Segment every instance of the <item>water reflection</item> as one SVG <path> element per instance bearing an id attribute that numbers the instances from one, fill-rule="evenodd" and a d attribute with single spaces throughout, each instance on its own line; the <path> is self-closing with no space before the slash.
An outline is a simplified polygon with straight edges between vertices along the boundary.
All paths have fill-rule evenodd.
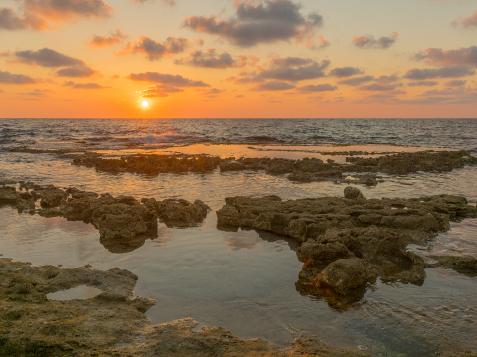
<path id="1" fill-rule="evenodd" d="M 118 267 L 130 270 L 139 276 L 136 294 L 154 297 L 158 302 L 147 314 L 155 323 L 190 316 L 206 324 L 223 326 L 244 337 L 263 337 L 277 343 L 286 343 L 303 334 L 318 335 L 336 345 L 367 346 L 374 355 L 381 356 L 403 353 L 407 355 L 426 355 L 456 344 L 465 348 L 477 348 L 475 337 L 477 314 L 477 303 L 474 298 L 476 280 L 446 270 L 432 269 L 427 271 L 427 278 L 422 287 L 396 283 L 391 286 L 378 282 L 375 289 L 368 290 L 360 303 L 353 305 L 344 313 L 328 307 L 328 301 L 300 295 L 294 288 L 301 265 L 297 259 L 293 244 L 271 234 L 258 233 L 254 231 L 224 232 L 216 230 L 216 217 L 211 213 L 202 227 L 191 229 L 170 229 L 161 225 L 158 239 L 145 241 L 142 246 L 127 254 L 112 254 L 101 246 L 98 232 L 92 226 L 79 222 L 69 222 L 61 218 L 48 219 L 39 216 L 21 215 L 11 208 L 0 208 L 0 252 L 5 256 L 39 265 L 61 264 L 67 267 L 76 267 L 90 264 L 99 269 Z"/>

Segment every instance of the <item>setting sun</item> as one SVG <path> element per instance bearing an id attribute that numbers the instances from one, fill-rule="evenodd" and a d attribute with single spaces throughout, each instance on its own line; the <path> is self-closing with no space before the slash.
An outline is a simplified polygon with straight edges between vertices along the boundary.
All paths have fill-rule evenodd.
<path id="1" fill-rule="evenodd" d="M 144 110 L 146 110 L 150 108 L 150 102 L 151 101 L 144 99 L 140 101 L 140 107 Z"/>

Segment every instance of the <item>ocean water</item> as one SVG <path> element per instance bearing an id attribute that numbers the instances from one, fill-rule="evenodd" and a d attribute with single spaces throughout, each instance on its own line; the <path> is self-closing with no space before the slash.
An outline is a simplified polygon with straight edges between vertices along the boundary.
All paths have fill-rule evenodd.
<path id="1" fill-rule="evenodd" d="M 222 120 L 215 119 L 147 120 L 88 120 L 36 119 L 32 120 L 0 120 L 0 144 L 2 149 L 20 146 L 31 146 L 47 148 L 99 149 L 136 147 L 151 148 L 198 143 L 273 143 L 313 145 L 334 144 L 339 145 L 362 144 L 384 144 L 455 148 L 477 150 L 477 120 L 468 119 L 436 120 L 423 119 L 419 120 L 361 120 L 313 119 L 273 120 L 232 119 Z"/>
<path id="2" fill-rule="evenodd" d="M 273 235 L 265 235 L 252 231 L 224 232 L 216 229 L 216 210 L 223 206 L 226 196 L 276 194 L 285 199 L 342 195 L 345 186 L 327 182 L 295 184 L 282 177 L 256 172 L 193 174 L 181 175 L 167 174 L 151 177 L 126 173 L 112 175 L 98 172 L 91 168 L 78 167 L 54 154 L 25 152 L 25 148 L 46 149 L 96 150 L 110 153 L 172 151 L 193 152 L 199 149 L 210 153 L 258 156 L 302 157 L 349 149 L 349 144 L 375 152 L 402 151 L 431 148 L 467 149 L 475 154 L 477 147 L 477 120 L 154 120 L 0 120 L 0 180 L 27 180 L 64 187 L 72 186 L 101 193 L 128 194 L 138 197 L 202 199 L 213 209 L 201 227 L 186 229 L 169 229 L 161 224 L 158 237 L 129 252 L 118 254 L 101 245 L 97 229 L 84 223 L 20 214 L 8 207 L 0 208 L 0 255 L 39 265 L 49 264 L 73 267 L 90 264 L 99 269 L 118 267 L 128 269 L 139 276 L 136 294 L 155 298 L 158 302 L 147 314 L 156 323 L 184 317 L 193 317 L 203 324 L 222 326 L 243 337 L 262 337 L 278 344 L 286 344 L 301 335 L 317 335 L 329 343 L 366 349 L 374 356 L 431 356 L 454 350 L 477 350 L 477 280 L 446 269 L 427 269 L 424 286 L 377 283 L 360 302 L 345 311 L 334 310 L 323 300 L 300 295 L 294 287 L 301 267 L 296 257 L 293 244 Z M 444 193 L 465 195 L 472 203 L 477 203 L 477 167 L 468 167 L 448 173 L 420 173 L 404 176 L 386 176 L 384 182 L 373 188 L 359 187 L 367 197 L 412 197 Z M 416 251 L 424 254 L 444 254 L 477 256 L 477 219 L 452 224 L 451 230 Z"/>

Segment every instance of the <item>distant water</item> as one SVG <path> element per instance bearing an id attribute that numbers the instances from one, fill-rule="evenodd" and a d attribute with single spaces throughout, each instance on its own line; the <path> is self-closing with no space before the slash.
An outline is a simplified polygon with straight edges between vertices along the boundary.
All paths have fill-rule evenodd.
<path id="1" fill-rule="evenodd" d="M 384 144 L 441 147 L 477 150 L 477 120 L 467 119 L 432 120 L 428 119 L 416 120 L 398 120 L 394 119 L 382 120 L 292 119 L 220 120 L 216 119 L 146 120 L 91 120 L 33 119 L 29 120 L 17 119 L 0 120 L 0 151 L 20 146 L 31 146 L 41 148 L 97 149 L 140 148 L 158 148 L 166 146 L 200 143 L 276 143 L 300 145 L 343 144 Z"/>

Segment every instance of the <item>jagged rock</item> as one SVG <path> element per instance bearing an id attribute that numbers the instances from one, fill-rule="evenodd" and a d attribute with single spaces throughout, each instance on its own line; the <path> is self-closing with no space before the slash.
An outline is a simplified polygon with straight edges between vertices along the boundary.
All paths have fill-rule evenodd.
<path id="1" fill-rule="evenodd" d="M 429 257 L 437 261 L 439 266 L 447 268 L 452 269 L 458 272 L 472 277 L 477 276 L 477 258 L 469 256 L 432 256 Z"/>
<path id="2" fill-rule="evenodd" d="M 133 292 L 137 278 L 132 272 L 115 268 L 107 271 L 96 270 L 89 267 L 68 269 L 49 266 L 43 267 L 34 267 L 28 264 L 13 262 L 7 259 L 0 259 L 0 356 L 170 356 L 229 356 L 296 357 L 301 356 L 324 357 L 366 356 L 358 350 L 330 347 L 314 337 L 302 337 L 289 346 L 277 347 L 261 339 L 242 340 L 223 328 L 207 327 L 198 327 L 199 323 L 189 318 L 153 325 L 144 314 L 155 302 L 151 299 L 136 297 Z M 56 301 L 47 299 L 47 294 L 76 287 L 82 285 L 96 287 L 104 292 L 95 297 L 84 300 Z"/>
<path id="3" fill-rule="evenodd" d="M 350 259 L 339 259 L 330 264 L 319 273 L 316 277 L 314 283 L 321 288 L 331 288 L 336 294 L 345 296 L 353 293 L 364 291 L 367 285 L 375 282 L 377 275 L 372 266 L 363 259 L 352 258 Z"/>
<path id="4" fill-rule="evenodd" d="M 177 227 L 181 228 L 197 226 L 206 218 L 209 208 L 201 201 L 189 202 L 179 199 L 159 201 L 152 199 L 141 202 L 130 196 L 122 196 L 114 197 L 109 194 L 99 195 L 95 193 L 82 191 L 75 188 L 70 188 L 65 190 L 52 186 L 43 186 L 26 183 L 20 183 L 21 192 L 14 188 L 6 187 L 0 187 L 0 204 L 7 204 L 15 207 L 21 211 L 30 211 L 46 217 L 60 216 L 73 221 L 81 221 L 92 224 L 99 230 L 101 243 L 109 250 L 116 253 L 131 251 L 138 248 L 148 239 L 156 238 L 158 229 L 158 218 L 165 222 L 169 227 Z M 41 208 L 35 210 L 35 203 L 39 199 Z"/>
<path id="5" fill-rule="evenodd" d="M 342 182 L 375 186 L 378 182 L 376 178 L 376 173 L 381 172 L 389 174 L 407 174 L 422 171 L 430 172 L 435 171 L 439 172 L 448 171 L 468 165 L 477 165 L 477 159 L 465 151 L 426 151 L 428 152 L 401 153 L 370 158 L 354 157 L 347 157 L 348 164 L 339 164 L 331 160 L 325 162 L 316 158 L 306 158 L 298 160 L 275 158 L 228 158 L 222 159 L 216 156 L 198 155 L 134 155 L 117 158 L 104 157 L 94 153 L 88 153 L 74 156 L 73 164 L 96 168 L 96 170 L 113 173 L 124 172 L 152 175 L 157 175 L 161 173 L 211 172 L 220 167 L 220 172 L 251 170 L 255 171 L 260 170 L 273 175 L 286 175 L 289 180 L 302 183 L 318 181 L 327 181 Z M 346 174 L 358 173 L 355 179 L 346 179 Z"/>
<path id="6" fill-rule="evenodd" d="M 424 263 L 423 259 L 406 250 L 409 243 L 422 244 L 438 233 L 449 229 L 449 221 L 472 217 L 477 217 L 477 207 L 468 204 L 465 198 L 455 196 L 443 195 L 409 199 L 365 199 L 357 188 L 347 188 L 345 192 L 346 198 L 328 197 L 283 201 L 278 196 L 254 197 L 234 197 L 226 199 L 226 205 L 217 212 L 219 228 L 228 230 L 241 228 L 269 232 L 293 239 L 298 244 L 297 251 L 298 258 L 304 264 L 296 286 L 302 293 L 323 294 L 322 289 L 316 289 L 316 279 L 326 266 L 338 260 L 360 258 L 367 264 L 385 281 L 399 281 L 405 283 L 422 284 L 425 278 Z M 326 296 L 332 304 L 343 307 L 339 300 L 342 294 L 337 291 L 335 297 Z M 348 303 L 361 298 L 364 291 L 359 290 L 361 294 L 353 294 L 352 298 L 343 299 Z"/>
<path id="7" fill-rule="evenodd" d="M 344 191 L 344 197 L 348 199 L 355 200 L 364 200 L 365 198 L 361 191 L 358 189 L 354 187 L 348 186 L 350 187 L 346 187 Z"/>

